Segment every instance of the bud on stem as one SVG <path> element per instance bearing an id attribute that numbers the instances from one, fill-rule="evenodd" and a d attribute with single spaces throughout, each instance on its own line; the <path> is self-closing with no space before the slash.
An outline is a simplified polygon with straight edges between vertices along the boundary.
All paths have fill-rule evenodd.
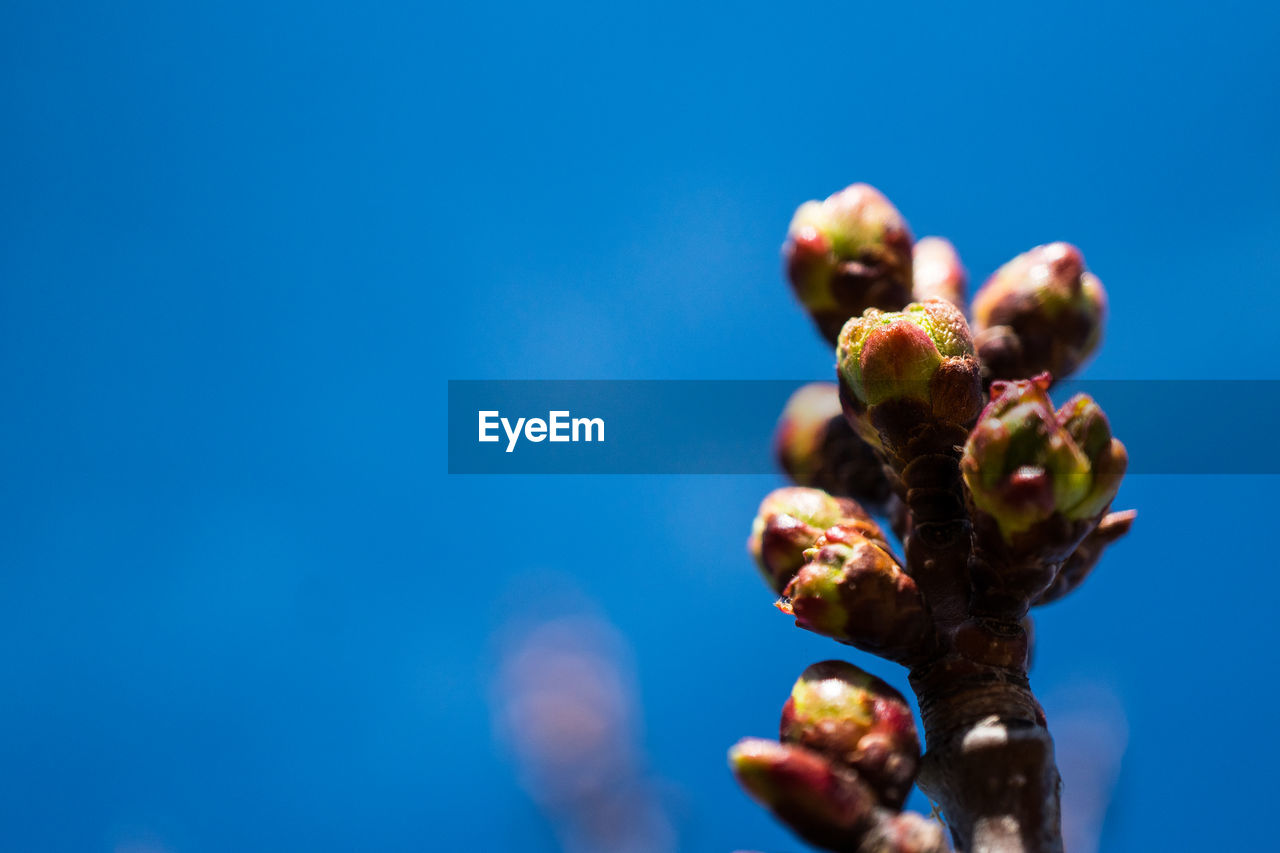
<path id="1" fill-rule="evenodd" d="M 888 545 L 880 528 L 856 502 L 847 498 L 836 498 L 816 489 L 791 487 L 776 490 L 768 495 L 761 504 L 753 524 L 747 546 L 772 589 L 780 594 L 806 561 L 806 552 L 814 546 L 826 530 L 838 525 L 852 534 L 857 534 L 887 550 Z"/>
<path id="2" fill-rule="evenodd" d="M 896 455 L 903 456 L 911 435 L 917 432 L 920 424 L 968 425 L 981 408 L 980 372 L 964 315 L 952 304 L 939 300 L 910 304 L 902 312 L 884 312 L 872 308 L 847 323 L 841 333 L 837 350 L 837 365 L 845 414 L 861 436 Z"/>
<path id="3" fill-rule="evenodd" d="M 833 344 L 845 322 L 870 307 L 896 310 L 909 303 L 912 283 L 912 238 L 907 224 L 895 207 L 877 190 L 866 184 L 854 184 L 820 202 L 808 201 L 795 212 L 784 248 L 787 274 L 796 295 L 808 311 L 823 335 Z"/>
<path id="4" fill-rule="evenodd" d="M 820 489 L 833 495 L 853 497 L 871 511 L 885 511 L 890 497 L 890 488 L 875 450 L 857 435 L 844 418 L 839 398 L 838 386 L 833 383 L 809 383 L 796 391 L 789 400 L 780 419 L 775 436 L 775 451 L 781 466 L 796 485 Z"/>
<path id="5" fill-rule="evenodd" d="M 804 555 L 807 562 L 784 589 L 779 608 L 795 617 L 798 626 L 892 660 L 908 663 L 930 654 L 937 640 L 925 601 L 912 578 L 902 571 L 892 553 L 851 527 L 835 526 L 824 532 Z"/>
<path id="6" fill-rule="evenodd" d="M 782 742 L 802 745 L 855 770 L 878 795 L 883 804 L 896 809 L 901 808 L 913 782 L 919 760 L 920 746 L 911 709 L 901 694 L 881 680 L 846 662 L 833 660 L 815 664 L 807 668 L 796 683 L 784 707 L 780 727 Z"/>
<path id="7" fill-rule="evenodd" d="M 819 754 L 800 746 L 749 737 L 741 741 L 729 751 L 729 764 L 741 786 L 757 801 L 806 841 L 829 850 L 851 850 L 874 822 L 875 798 L 853 771 L 834 764 Z"/>
<path id="8" fill-rule="evenodd" d="M 985 370 L 991 379 L 1026 379 L 1047 371 L 1054 379 L 1063 379 L 1077 369 L 1095 350 L 1101 337 L 1106 311 L 1106 294 L 1098 278 L 1085 270 L 1083 257 L 1075 246 L 1060 242 L 1037 247 L 1004 264 L 980 289 L 973 300 L 974 329 L 977 349 Z"/>
<path id="9" fill-rule="evenodd" d="M 992 383 L 992 397 L 965 445 L 961 468 L 970 498 L 975 529 L 975 560 L 973 575 L 975 587 L 997 602 L 998 613 L 1018 616 L 1052 584 L 1063 561 L 1096 525 L 1116 494 L 1127 463 L 1125 447 L 1112 437 L 1106 417 L 1091 398 L 1079 394 L 1055 412 L 1047 393 L 1049 376 L 1043 375 L 1035 379 Z"/>

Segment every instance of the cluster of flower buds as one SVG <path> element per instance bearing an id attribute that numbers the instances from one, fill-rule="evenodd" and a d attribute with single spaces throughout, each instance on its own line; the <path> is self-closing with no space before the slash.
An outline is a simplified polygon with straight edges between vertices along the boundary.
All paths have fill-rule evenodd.
<path id="1" fill-rule="evenodd" d="M 976 294 L 972 305 L 977 351 L 990 379 L 1025 379 L 1047 372 L 1055 379 L 1062 379 L 1077 369 L 1095 350 L 1101 338 L 1107 301 L 1099 278 L 1086 271 L 1081 251 L 1067 243 L 1059 242 L 1040 246 L 1014 258 L 996 271 Z"/>
<path id="2" fill-rule="evenodd" d="M 996 741 L 949 742 L 976 720 L 941 721 L 958 695 L 1011 690 L 991 731 L 1023 733 L 1010 750 L 1030 762 L 1018 778 L 1039 780 L 1027 795 L 1053 800 L 1058 776 L 1044 761 L 1043 713 L 1024 685 L 1033 643 L 1028 607 L 1057 600 L 1080 585 L 1108 546 L 1130 530 L 1133 512 L 1108 513 L 1128 460 L 1097 403 L 1080 394 L 1056 410 L 1047 393 L 1052 381 L 1073 372 L 1099 345 L 1107 297 L 1075 247 L 1060 242 L 1038 247 L 1002 266 L 973 297 L 971 327 L 965 316 L 966 273 L 952 244 L 932 236 L 915 243 L 900 213 L 873 188 L 858 183 L 822 201 L 802 204 L 791 223 L 784 251 L 791 285 L 824 336 L 836 346 L 838 384 L 807 384 L 788 401 L 774 440 L 778 460 L 797 487 L 777 490 L 762 502 L 748 545 L 783 610 L 798 626 L 910 667 L 936 757 L 939 744 L 971 776 L 922 776 L 947 812 L 958 847 L 969 848 L 974 832 L 973 779 L 986 778 L 982 759 L 967 760 Z M 731 764 L 743 787 L 801 836 L 827 849 L 885 853 L 945 850 L 937 824 L 899 811 L 914 777 L 919 752 L 910 712 L 898 693 L 848 664 L 828 662 L 805 671 L 784 711 L 780 742 L 746 739 L 731 751 Z M 863 506 L 888 517 L 906 550 L 901 560 Z M 1024 816 L 1052 834 L 1052 808 Z M 1017 789 L 1000 787 L 999 795 L 1017 799 Z M 983 693 L 982 719 L 991 715 Z"/>
<path id="3" fill-rule="evenodd" d="M 808 201 L 797 210 L 790 226 L 784 252 L 787 275 L 799 300 L 808 311 L 822 334 L 833 344 L 845 322 L 869 307 L 900 308 L 910 302 L 912 283 L 912 238 L 908 225 L 896 208 L 876 189 L 865 184 L 854 184 L 822 201 Z"/>
<path id="4" fill-rule="evenodd" d="M 916 773 L 921 751 L 911 711 L 903 696 L 884 682 L 843 661 L 828 661 L 808 667 L 796 683 L 783 709 L 779 741 L 751 738 L 739 742 L 730 752 L 730 765 L 743 788 L 800 836 L 823 849 L 867 853 L 939 853 L 946 849 L 940 825 L 917 814 L 900 812 Z"/>
<path id="5" fill-rule="evenodd" d="M 874 449 L 855 433 L 843 415 L 837 384 L 828 382 L 816 382 L 802 386 L 788 399 L 775 434 L 775 453 L 782 468 L 796 485 L 820 489 L 834 495 L 852 497 L 873 512 L 884 512 L 891 495 L 889 483 Z"/>
<path id="6" fill-rule="evenodd" d="M 841 331 L 837 347 L 837 364 L 842 402 L 851 424 L 868 443 L 898 455 L 908 452 L 907 439 L 921 422 L 966 427 L 978 413 L 982 404 L 980 369 L 966 321 L 960 309 L 943 300 L 908 304 L 902 312 L 888 312 L 873 308 L 850 320 Z"/>
<path id="7" fill-rule="evenodd" d="M 1079 393 L 1056 411 L 1047 393 L 1050 379 L 1044 374 L 1034 379 L 992 383 L 992 397 L 966 443 L 960 466 L 972 504 L 977 547 L 986 576 L 973 578 L 976 585 L 996 591 L 997 597 L 1016 599 L 1024 609 L 1052 585 L 1063 563 L 1099 523 L 1116 494 L 1128 462 L 1124 444 L 1113 438 L 1106 416 L 1090 397 Z"/>

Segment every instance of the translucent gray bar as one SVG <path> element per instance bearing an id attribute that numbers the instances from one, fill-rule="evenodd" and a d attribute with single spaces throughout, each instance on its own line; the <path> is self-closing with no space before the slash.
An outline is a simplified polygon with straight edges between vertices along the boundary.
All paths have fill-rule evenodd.
<path id="1" fill-rule="evenodd" d="M 487 381 L 453 380 L 448 382 L 449 472 L 455 474 L 764 474 L 777 471 L 771 453 L 771 438 L 777 418 L 789 396 L 804 381 Z M 1058 405 L 1081 390 L 1093 396 L 1109 415 L 1114 434 L 1127 445 L 1131 474 L 1280 474 L 1280 381 L 1228 380 L 1088 380 L 1062 382 L 1051 393 Z M 488 441 L 480 441 L 481 412 L 498 413 L 485 415 Z"/>

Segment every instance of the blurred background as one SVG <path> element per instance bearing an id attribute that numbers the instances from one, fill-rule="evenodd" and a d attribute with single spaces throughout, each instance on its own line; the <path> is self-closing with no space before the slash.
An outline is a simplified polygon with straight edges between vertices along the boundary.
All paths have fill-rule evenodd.
<path id="1" fill-rule="evenodd" d="M 1074 241 L 1112 297 L 1107 342 L 1085 377 L 1274 379 L 1280 216 L 1278 11 L 1260 2 L 1019 4 L 643 4 L 11 3 L 0 11 L 0 181 L 0 789 L 0 849 L 128 853 L 479 850 L 799 851 L 802 847 L 735 788 L 723 753 L 741 735 L 771 735 L 792 681 L 809 662 L 842 655 L 906 688 L 899 669 L 797 630 L 775 610 L 743 547 L 753 511 L 780 477 L 451 477 L 446 474 L 446 379 L 830 378 L 832 359 L 782 281 L 778 250 L 794 206 L 860 179 L 884 189 L 919 234 L 952 238 L 976 282 L 1032 244 Z M 1035 684 L 1059 733 L 1068 796 L 1100 850 L 1265 849 L 1275 833 L 1261 798 L 1280 754 L 1269 707 L 1277 700 L 1273 478 L 1131 475 L 1115 504 L 1141 510 L 1135 529 L 1077 594 L 1040 612 Z M 596 748 L 568 766 L 551 761 L 571 713 Z M 1214 418 L 1213 400 L 1189 400 L 1153 419 Z M 603 833 L 586 818 L 617 807 L 618 796 L 636 804 Z"/>

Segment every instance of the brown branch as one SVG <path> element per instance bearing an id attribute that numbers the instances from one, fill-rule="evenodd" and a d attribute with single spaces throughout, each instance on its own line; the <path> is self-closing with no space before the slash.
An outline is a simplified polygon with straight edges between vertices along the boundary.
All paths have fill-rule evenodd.
<path id="1" fill-rule="evenodd" d="M 1024 677 L 1013 670 L 974 664 L 958 656 L 912 671 L 911 683 L 919 702 L 924 723 L 927 751 L 923 757 L 917 784 L 943 811 L 958 850 L 973 853 L 1062 853 L 1059 798 L 1060 782 L 1054 758 L 1053 744 L 1040 709 Z"/>
<path id="2" fill-rule="evenodd" d="M 916 448 L 929 451 L 902 466 L 901 482 L 915 522 L 906 543 L 907 571 L 919 584 L 933 613 L 941 642 L 939 656 L 912 669 L 910 679 L 924 721 L 926 749 L 917 783 L 941 809 L 958 850 L 970 853 L 1060 853 L 1062 847 L 1059 811 L 1059 778 L 1044 716 L 1027 683 L 1029 643 L 1025 629 L 1017 622 L 971 618 L 969 584 L 974 558 L 959 469 L 959 451 L 941 434 L 915 442 Z"/>
<path id="3" fill-rule="evenodd" d="M 1028 684 L 1030 607 L 1056 600 L 1080 585 L 1108 546 L 1130 529 L 1133 513 L 1107 513 L 1128 461 L 1098 404 L 1083 394 L 1056 408 L 1047 393 L 1054 379 L 1069 375 L 1098 346 L 1106 301 L 1102 286 L 1074 245 L 1055 243 L 1037 247 L 1007 262 L 974 296 L 971 327 L 963 312 L 964 271 L 952 246 L 936 239 L 919 242 L 909 255 L 910 236 L 900 214 L 876 190 L 858 184 L 797 209 L 784 250 L 789 278 L 798 297 L 836 348 L 839 405 L 849 429 L 837 423 L 830 386 L 807 386 L 790 401 L 779 434 L 779 458 L 797 483 L 870 496 L 906 546 L 903 564 L 888 556 L 882 533 L 871 540 L 864 529 L 802 530 L 811 548 L 795 553 L 797 523 L 776 524 L 788 560 L 771 559 L 773 539 L 753 547 L 772 582 L 789 578 L 778 606 L 805 628 L 907 665 L 924 723 L 926 747 L 917 782 L 942 809 L 959 853 L 1061 853 L 1060 780 L 1044 715 Z M 905 306 L 891 299 L 906 282 L 919 302 Z M 896 853 L 917 849 L 901 838 L 882 845 Z M 943 844 L 935 831 L 931 851 Z"/>

